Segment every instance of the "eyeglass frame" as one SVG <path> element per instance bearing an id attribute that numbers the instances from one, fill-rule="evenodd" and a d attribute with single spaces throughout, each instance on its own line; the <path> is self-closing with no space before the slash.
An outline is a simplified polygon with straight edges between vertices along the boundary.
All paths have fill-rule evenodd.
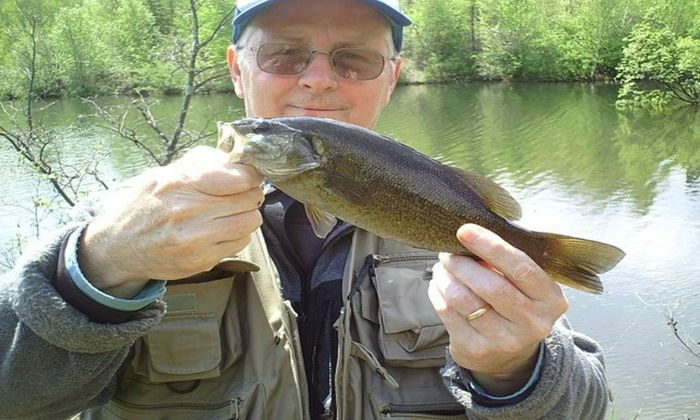
<path id="1" fill-rule="evenodd" d="M 280 42 L 267 42 L 254 47 L 241 45 L 235 45 L 236 51 L 244 50 L 256 53 L 256 66 L 262 71 L 269 74 L 280 75 L 298 75 L 306 71 L 313 60 L 314 54 L 322 54 L 328 56 L 328 61 L 335 74 L 345 80 L 356 81 L 367 81 L 376 80 L 384 73 L 387 62 L 395 62 L 398 57 L 398 54 L 388 57 L 376 50 L 367 48 L 355 47 L 342 47 L 329 51 L 313 49 L 303 44 L 299 44 Z M 382 58 L 381 71 L 374 77 L 366 79 L 353 79 L 344 76 L 337 71 L 332 59 L 333 55 L 339 51 L 348 49 L 352 49 L 368 51 L 375 53 Z M 285 45 L 299 47 L 309 51 L 309 56 L 304 67 L 299 72 L 293 73 L 277 73 L 268 71 L 262 68 L 260 64 L 260 50 L 267 45 Z"/>

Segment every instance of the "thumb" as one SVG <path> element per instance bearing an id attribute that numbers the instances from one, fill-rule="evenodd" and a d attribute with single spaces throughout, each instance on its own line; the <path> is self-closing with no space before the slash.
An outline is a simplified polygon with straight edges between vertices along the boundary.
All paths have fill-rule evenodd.
<path id="1" fill-rule="evenodd" d="M 235 132 L 231 123 L 217 122 L 218 134 L 217 149 L 225 153 L 230 153 L 234 147 L 235 141 Z"/>

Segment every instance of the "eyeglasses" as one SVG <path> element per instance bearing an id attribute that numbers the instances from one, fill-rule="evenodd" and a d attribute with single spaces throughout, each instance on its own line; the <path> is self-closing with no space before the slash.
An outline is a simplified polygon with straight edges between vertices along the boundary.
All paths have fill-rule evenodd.
<path id="1" fill-rule="evenodd" d="M 311 49 L 305 46 L 281 43 L 267 43 L 255 48 L 248 48 L 256 53 L 257 65 L 264 72 L 281 75 L 294 75 L 302 73 L 308 67 L 315 53 L 328 55 L 331 66 L 337 75 L 345 79 L 365 81 L 375 79 L 383 72 L 386 59 L 382 54 L 376 51 L 362 48 L 339 48 L 330 52 Z"/>

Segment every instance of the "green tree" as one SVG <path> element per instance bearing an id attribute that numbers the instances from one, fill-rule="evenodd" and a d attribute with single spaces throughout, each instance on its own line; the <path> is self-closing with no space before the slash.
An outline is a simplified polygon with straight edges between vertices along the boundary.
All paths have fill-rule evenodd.
<path id="1" fill-rule="evenodd" d="M 103 6 L 99 0 L 87 0 L 74 6 L 61 9 L 58 14 L 57 19 L 62 24 L 54 26 L 52 36 L 53 51 L 60 63 L 60 73 L 68 93 L 72 95 L 85 96 L 106 93 L 111 93 L 114 89 L 114 71 L 118 66 L 114 59 L 107 52 L 111 50 L 101 35 L 107 25 L 102 14 Z"/>
<path id="2" fill-rule="evenodd" d="M 563 3 L 558 0 L 481 0 L 480 13 L 482 50 L 476 58 L 479 74 L 486 79 L 517 79 L 562 80 L 569 76 L 562 65 L 561 45 L 565 36 L 562 25 L 557 20 L 562 14 Z"/>
<path id="3" fill-rule="evenodd" d="M 414 60 L 419 69 L 425 72 L 425 76 L 432 81 L 457 81 L 473 78 L 476 73 L 474 67 L 474 55 L 478 48 L 478 44 L 476 34 L 478 18 L 477 0 L 454 0 L 437 2 L 428 0 L 417 0 L 407 5 L 406 12 L 410 14 L 414 22 L 413 26 L 408 28 L 405 54 L 409 59 Z"/>
<path id="4" fill-rule="evenodd" d="M 630 34 L 633 27 L 640 19 L 640 12 L 642 8 L 638 0 L 588 0 L 570 4 L 561 20 L 567 34 L 566 38 L 560 47 L 571 78 L 595 80 L 601 78 L 614 78 L 616 74 L 616 68 L 622 58 L 622 52 L 624 45 L 624 39 Z"/>
<path id="5" fill-rule="evenodd" d="M 618 68 L 621 85 L 617 103 L 618 107 L 662 108 L 676 101 L 700 107 L 700 38 L 676 33 L 671 25 L 656 18 L 657 14 L 652 13 L 636 26 L 628 39 L 623 52 L 624 57 Z"/>
<path id="6" fill-rule="evenodd" d="M 118 82 L 117 90 L 129 94 L 161 91 L 174 84 L 172 75 L 176 68 L 171 60 L 164 59 L 161 53 L 166 38 L 161 32 L 157 20 L 146 3 L 141 0 L 121 0 L 110 6 L 104 5 L 102 14 L 109 17 L 111 22 L 100 35 L 103 44 L 110 45 L 109 54 L 114 65 L 113 72 Z"/>
<path id="7" fill-rule="evenodd" d="M 56 0 L 28 0 L 24 1 L 14 0 L 0 4 L 0 21 L 4 22 L 0 27 L 0 46 L 4 46 L 0 51 L 0 96 L 12 98 L 23 98 L 28 92 L 33 98 L 52 96 L 61 91 L 61 81 L 58 75 L 58 67 L 56 58 L 48 41 L 48 34 L 56 13 L 61 6 L 61 2 Z"/>

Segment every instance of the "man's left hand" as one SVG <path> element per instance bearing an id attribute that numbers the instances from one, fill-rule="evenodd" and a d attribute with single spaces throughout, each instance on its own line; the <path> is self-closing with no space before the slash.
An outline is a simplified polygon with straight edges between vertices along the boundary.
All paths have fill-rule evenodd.
<path id="1" fill-rule="evenodd" d="M 555 322 L 568 308 L 568 302 L 560 287 L 527 255 L 490 231 L 477 225 L 467 224 L 458 229 L 457 237 L 466 248 L 481 259 L 480 261 L 467 257 L 444 253 L 440 254 L 440 262 L 433 267 L 433 277 L 429 289 L 429 296 L 450 335 L 450 352 L 454 360 L 461 366 L 469 370 L 480 386 L 493 395 L 508 395 L 520 389 L 527 381 L 533 372 L 540 342 L 550 334 Z M 466 317 L 481 308 L 487 308 L 486 312 L 469 322 Z"/>

